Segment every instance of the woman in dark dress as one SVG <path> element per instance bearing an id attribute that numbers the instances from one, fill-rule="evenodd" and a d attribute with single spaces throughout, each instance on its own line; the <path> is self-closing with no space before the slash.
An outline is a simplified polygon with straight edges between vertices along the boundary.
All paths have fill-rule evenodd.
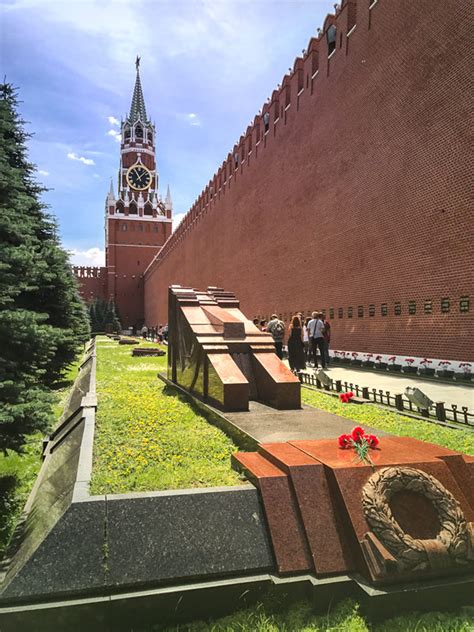
<path id="1" fill-rule="evenodd" d="M 306 368 L 305 362 L 302 325 L 299 316 L 293 316 L 289 329 L 288 350 L 288 355 L 290 368 L 293 372 L 297 372 Z"/>

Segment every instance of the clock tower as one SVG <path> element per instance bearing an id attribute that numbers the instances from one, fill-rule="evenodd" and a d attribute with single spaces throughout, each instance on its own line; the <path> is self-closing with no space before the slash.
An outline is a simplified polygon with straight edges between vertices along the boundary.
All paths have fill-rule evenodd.
<path id="1" fill-rule="evenodd" d="M 156 128 L 147 115 L 141 84 L 139 68 L 140 58 L 136 59 L 136 78 L 129 115 L 121 123 L 121 140 L 117 195 L 115 195 L 112 181 L 106 201 L 106 216 L 105 227 L 107 286 L 109 298 L 114 300 L 123 327 L 141 327 L 144 317 L 144 272 L 170 235 L 172 227 L 172 203 L 169 187 L 164 201 L 159 193 L 159 178 L 156 163 Z M 151 326 L 158 323 L 146 323 Z"/>

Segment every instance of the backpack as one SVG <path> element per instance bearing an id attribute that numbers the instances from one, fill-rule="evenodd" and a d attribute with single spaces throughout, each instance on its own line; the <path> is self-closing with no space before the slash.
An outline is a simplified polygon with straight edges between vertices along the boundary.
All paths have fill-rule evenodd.
<path id="1" fill-rule="evenodd" d="M 272 335 L 276 338 L 281 338 L 284 336 L 285 328 L 284 323 L 280 320 L 278 320 L 273 326 L 271 331 Z"/>

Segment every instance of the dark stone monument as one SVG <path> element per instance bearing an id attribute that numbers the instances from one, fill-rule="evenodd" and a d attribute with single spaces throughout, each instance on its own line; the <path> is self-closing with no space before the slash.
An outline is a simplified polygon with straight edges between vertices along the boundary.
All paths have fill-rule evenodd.
<path id="1" fill-rule="evenodd" d="M 144 347 L 137 347 L 132 350 L 132 356 L 137 357 L 158 357 L 166 355 L 166 352 L 162 349 L 158 348 Z"/>

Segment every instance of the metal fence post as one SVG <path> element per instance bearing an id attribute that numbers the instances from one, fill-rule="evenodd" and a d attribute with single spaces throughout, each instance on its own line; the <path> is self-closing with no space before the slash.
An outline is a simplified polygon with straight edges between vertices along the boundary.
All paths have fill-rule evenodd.
<path id="1" fill-rule="evenodd" d="M 403 399 L 403 395 L 401 394 L 395 394 L 395 405 L 396 409 L 401 411 L 404 410 Z"/>
<path id="2" fill-rule="evenodd" d="M 368 387 L 362 387 L 362 396 L 363 398 L 368 400 L 369 398 L 369 391 Z"/>
<path id="3" fill-rule="evenodd" d="M 436 402 L 435 406 L 436 408 L 436 416 L 439 421 L 446 421 L 446 412 L 444 404 L 444 402 Z"/>
<path id="4" fill-rule="evenodd" d="M 341 380 L 336 380 L 335 383 L 335 389 L 338 393 L 342 392 L 342 385 Z"/>

